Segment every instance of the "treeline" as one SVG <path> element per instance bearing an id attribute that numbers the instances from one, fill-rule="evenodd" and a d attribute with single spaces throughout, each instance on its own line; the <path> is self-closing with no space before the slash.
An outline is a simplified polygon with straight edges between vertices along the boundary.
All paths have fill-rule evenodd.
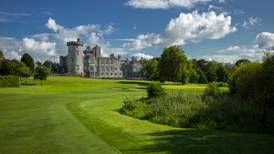
<path id="1" fill-rule="evenodd" d="M 234 64 L 227 64 L 219 63 L 215 61 L 207 61 L 203 59 L 199 60 L 194 59 L 188 60 L 184 52 L 180 47 L 176 46 L 171 46 L 171 47 L 164 49 L 163 53 L 160 58 L 155 58 L 148 61 L 144 64 L 143 70 L 148 80 L 159 81 L 163 82 L 165 81 L 182 82 L 182 84 L 191 83 L 200 83 L 219 82 L 227 82 L 236 66 L 239 66 L 250 61 L 246 59 L 242 59 L 238 61 Z"/>
<path id="2" fill-rule="evenodd" d="M 203 69 L 203 67 L 197 67 L 205 74 L 207 81 L 226 81 L 229 86 L 229 92 L 224 93 L 220 89 L 217 82 L 213 82 L 208 84 L 204 94 L 189 93 L 174 91 L 168 91 L 163 88 L 160 83 L 153 83 L 148 86 L 147 91 L 147 97 L 139 99 L 127 99 L 124 101 L 124 105 L 120 112 L 124 114 L 138 118 L 145 119 L 158 123 L 170 125 L 178 127 L 182 127 L 201 128 L 201 129 L 210 128 L 238 131 L 248 131 L 266 133 L 274 133 L 274 54 L 266 54 L 261 63 L 257 62 L 251 62 L 247 60 L 240 60 L 230 69 L 228 69 L 228 76 L 219 76 L 224 78 L 219 78 L 224 80 L 218 80 L 218 73 L 221 74 L 219 69 L 223 67 L 214 61 L 213 63 L 205 62 L 208 64 L 218 66 L 217 68 L 207 66 L 207 69 Z M 153 67 L 160 71 L 164 65 L 160 67 L 161 60 L 158 60 L 158 67 Z M 186 66 L 190 65 L 197 66 L 193 60 L 191 65 L 189 61 L 185 61 Z M 180 78 L 179 74 L 174 73 L 172 77 Z M 208 71 L 204 70 L 214 70 L 212 74 Z M 167 81 L 179 81 L 177 80 L 171 80 L 169 77 Z M 184 69 L 189 67 L 182 67 L 184 68 L 181 73 L 184 73 Z M 166 64 L 166 61 L 161 62 Z M 175 62 L 169 62 L 172 63 L 176 63 L 176 59 Z M 173 70 L 175 68 L 169 68 Z M 167 72 L 171 74 L 173 72 Z M 189 75 L 187 78 L 190 79 Z"/>
<path id="3" fill-rule="evenodd" d="M 0 51 L 0 87 L 17 87 L 21 85 L 21 78 L 25 78 L 33 76 L 34 79 L 38 79 L 41 80 L 41 85 L 43 80 L 45 80 L 50 73 L 57 73 L 60 64 L 49 61 L 45 61 L 43 64 L 39 62 L 35 63 L 33 59 L 30 54 L 24 53 L 20 60 L 12 59 L 14 60 L 5 59 L 4 55 L 2 51 Z"/>

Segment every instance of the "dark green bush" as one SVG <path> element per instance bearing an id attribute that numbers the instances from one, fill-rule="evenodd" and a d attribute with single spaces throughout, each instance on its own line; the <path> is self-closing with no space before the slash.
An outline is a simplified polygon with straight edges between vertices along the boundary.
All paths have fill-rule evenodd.
<path id="1" fill-rule="evenodd" d="M 219 88 L 217 83 L 213 82 L 214 83 L 209 83 L 206 88 L 205 91 L 204 96 L 211 96 L 216 97 L 220 95 L 221 94 L 221 90 Z"/>
<path id="2" fill-rule="evenodd" d="M 120 113 L 137 118 L 143 119 L 144 117 L 145 119 L 147 107 L 145 100 L 146 99 L 132 99 L 128 98 L 124 100 L 124 106 L 120 109 Z"/>
<path id="3" fill-rule="evenodd" d="M 147 88 L 147 92 L 148 98 L 152 98 L 159 97 L 165 95 L 166 95 L 166 91 L 165 90 L 160 83 L 151 83 Z"/>
<path id="4" fill-rule="evenodd" d="M 206 104 L 202 102 L 201 98 L 199 95 L 188 93 L 178 92 L 174 92 L 167 95 L 152 99 L 148 107 L 147 114 L 147 118 L 152 121 L 158 123 L 170 125 L 174 126 L 187 127 L 192 127 L 193 121 L 195 121 L 194 117 L 201 109 L 206 108 Z"/>
<path id="5" fill-rule="evenodd" d="M 0 76 L 0 87 L 4 88 L 5 87 L 19 87 L 20 85 L 20 81 L 18 76 L 8 75 L 10 76 Z"/>

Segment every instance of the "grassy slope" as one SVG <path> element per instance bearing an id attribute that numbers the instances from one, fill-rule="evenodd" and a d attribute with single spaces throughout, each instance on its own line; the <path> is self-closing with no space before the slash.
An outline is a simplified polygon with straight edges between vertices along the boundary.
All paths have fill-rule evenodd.
<path id="1" fill-rule="evenodd" d="M 151 122 L 131 118 L 120 114 L 116 111 L 122 106 L 122 100 L 126 97 L 137 97 L 144 96 L 143 83 L 114 80 L 97 80 L 67 77 L 52 77 L 42 86 L 26 86 L 19 88 L 14 88 L 0 89 L 0 153 L 135 153 L 152 152 L 163 153 L 167 152 L 176 153 L 182 152 L 189 153 L 274 153 L 273 145 L 274 143 L 274 137 L 262 135 L 250 134 L 244 134 L 211 130 L 200 130 L 182 129 L 150 123 Z M 189 91 L 193 86 L 186 86 L 181 89 Z M 200 85 L 197 89 L 203 89 Z"/>

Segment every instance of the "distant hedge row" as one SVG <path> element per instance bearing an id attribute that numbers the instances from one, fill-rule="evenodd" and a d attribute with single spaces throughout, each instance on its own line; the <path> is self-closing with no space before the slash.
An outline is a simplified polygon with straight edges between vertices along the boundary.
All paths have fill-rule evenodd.
<path id="1" fill-rule="evenodd" d="M 20 81 L 18 76 L 10 75 L 8 76 L 0 76 L 0 86 L 1 88 L 10 87 L 19 87 L 20 85 Z"/>

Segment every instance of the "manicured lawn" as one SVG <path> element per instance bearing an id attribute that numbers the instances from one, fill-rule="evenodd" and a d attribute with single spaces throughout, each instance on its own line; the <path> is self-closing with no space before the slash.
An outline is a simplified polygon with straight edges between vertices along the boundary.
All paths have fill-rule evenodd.
<path id="1" fill-rule="evenodd" d="M 122 100 L 127 97 L 138 97 L 145 96 L 145 89 L 146 82 L 113 80 L 102 80 L 88 79 L 73 77 L 50 77 L 48 81 L 45 81 L 43 86 L 39 86 L 39 80 L 37 86 L 25 86 L 18 88 L 12 88 L 0 89 L 0 153 L 24 153 L 28 154 L 33 153 L 138 153 L 229 153 L 274 153 L 274 137 L 269 135 L 227 132 L 214 130 L 200 130 L 175 128 L 167 126 L 155 124 L 147 121 L 136 119 L 119 114 L 117 111 L 122 105 Z M 166 89 L 181 89 L 187 91 L 203 91 L 203 85 L 189 85 L 185 86 L 175 85 L 166 85 Z"/>

